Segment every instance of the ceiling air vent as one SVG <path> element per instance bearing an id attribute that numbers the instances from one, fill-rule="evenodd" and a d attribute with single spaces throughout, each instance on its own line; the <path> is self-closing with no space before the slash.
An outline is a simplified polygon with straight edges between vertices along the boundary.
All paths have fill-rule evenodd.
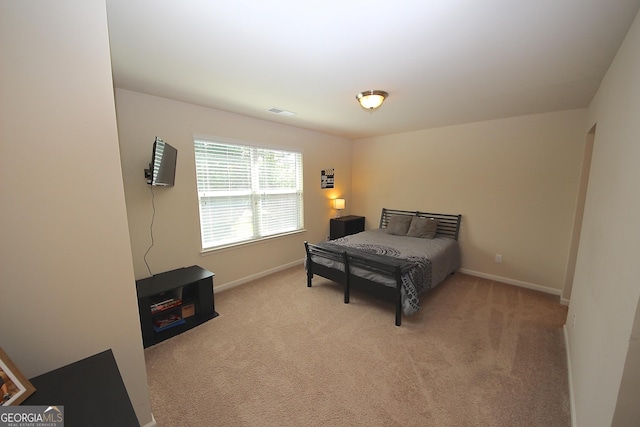
<path id="1" fill-rule="evenodd" d="M 285 110 L 276 107 L 272 107 L 269 109 L 265 111 L 284 116 L 292 116 L 296 114 L 296 113 Z"/>

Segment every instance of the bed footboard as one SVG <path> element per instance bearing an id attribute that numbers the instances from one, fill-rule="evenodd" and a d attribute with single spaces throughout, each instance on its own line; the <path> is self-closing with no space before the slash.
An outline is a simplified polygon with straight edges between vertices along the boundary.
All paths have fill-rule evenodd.
<path id="1" fill-rule="evenodd" d="M 384 262 L 344 251 L 333 250 L 310 244 L 305 241 L 307 282 L 307 286 L 311 287 L 314 273 L 320 276 L 344 285 L 344 304 L 349 303 L 350 293 L 352 283 L 357 285 L 389 288 L 373 280 L 367 279 L 363 275 L 374 274 L 392 278 L 396 284 L 394 288 L 395 314 L 395 326 L 401 326 L 402 310 L 402 294 L 401 289 L 402 283 L 401 274 L 404 263 L 400 260 L 385 260 Z M 334 262 L 339 267 L 331 267 L 315 261 L 321 258 Z"/>

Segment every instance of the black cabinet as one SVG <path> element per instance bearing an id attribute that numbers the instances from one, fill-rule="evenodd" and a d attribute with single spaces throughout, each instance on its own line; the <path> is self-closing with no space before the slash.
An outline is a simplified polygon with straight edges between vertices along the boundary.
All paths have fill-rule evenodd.
<path id="1" fill-rule="evenodd" d="M 217 316 L 214 305 L 213 284 L 214 273 L 208 271 L 198 266 L 192 266 L 174 270 L 136 281 L 139 311 L 143 341 L 145 348 L 172 337 L 196 326 Z"/>
<path id="2" fill-rule="evenodd" d="M 364 231 L 365 217 L 361 216 L 350 215 L 345 217 L 333 218 L 330 221 L 330 238 L 331 240 Z"/>
<path id="3" fill-rule="evenodd" d="M 33 394 L 23 401 L 22 405 L 33 405 L 42 406 L 57 405 L 64 406 L 64 421 L 60 424 L 68 427 L 79 426 L 107 427 L 118 426 L 131 426 L 140 427 L 111 349 L 106 351 L 30 379 L 36 390 Z M 46 423 L 28 423 L 19 425 L 50 425 Z"/>

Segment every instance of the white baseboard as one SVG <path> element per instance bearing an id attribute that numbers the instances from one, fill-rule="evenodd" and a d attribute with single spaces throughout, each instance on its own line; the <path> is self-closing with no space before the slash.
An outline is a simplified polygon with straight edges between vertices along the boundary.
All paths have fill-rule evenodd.
<path id="1" fill-rule="evenodd" d="M 569 393 L 569 397 L 571 420 L 571 427 L 577 427 L 577 424 L 575 408 L 575 398 L 573 385 L 572 372 L 572 367 L 569 346 L 569 342 L 567 325 L 565 324 L 563 328 L 564 337 L 566 353 L 567 361 L 568 379 Z"/>
<path id="2" fill-rule="evenodd" d="M 258 279 L 275 273 L 301 264 L 305 261 L 302 259 L 280 266 L 252 275 L 218 286 L 214 286 L 214 293 L 224 291 L 249 282 Z"/>
<path id="3" fill-rule="evenodd" d="M 462 273 L 474 276 L 488 279 L 529 289 L 538 291 L 543 292 L 549 294 L 560 296 L 561 294 L 561 290 L 547 287 L 531 283 L 503 277 L 488 274 L 466 269 L 462 268 L 458 270 Z"/>
<path id="4" fill-rule="evenodd" d="M 152 421 L 148 423 L 141 427 L 157 427 L 157 424 L 155 419 L 153 415 L 151 413 Z"/>
<path id="5" fill-rule="evenodd" d="M 547 287 L 504 277 L 492 275 L 462 268 L 457 271 L 465 274 L 488 279 L 500 282 L 546 293 L 559 296 L 561 295 L 561 290 Z M 214 286 L 214 292 L 218 292 L 226 290 L 275 273 L 292 267 L 304 263 L 304 258 L 296 261 L 267 270 L 218 286 Z M 562 299 L 561 303 L 568 305 L 569 300 Z"/>

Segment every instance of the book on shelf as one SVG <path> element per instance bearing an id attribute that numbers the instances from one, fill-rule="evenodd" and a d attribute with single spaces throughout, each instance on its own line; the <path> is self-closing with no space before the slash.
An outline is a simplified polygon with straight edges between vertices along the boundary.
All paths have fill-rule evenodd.
<path id="1" fill-rule="evenodd" d="M 161 331 L 170 327 L 177 326 L 186 322 L 181 315 L 175 314 L 170 314 L 170 315 L 163 317 L 158 318 L 153 320 L 155 332 Z"/>
<path id="2" fill-rule="evenodd" d="M 171 328 L 177 326 L 187 323 L 184 319 L 180 318 L 180 319 L 171 323 L 167 324 L 163 326 L 153 326 L 155 332 L 160 332 Z"/>
<path id="3" fill-rule="evenodd" d="M 183 303 L 180 299 L 171 298 L 164 300 L 150 305 L 152 314 L 166 310 L 175 307 L 179 306 Z"/>
<path id="4" fill-rule="evenodd" d="M 169 324 L 182 319 L 182 316 L 178 314 L 174 313 L 175 314 L 170 314 L 166 316 L 157 318 L 153 320 L 154 325 L 158 326 L 159 327 Z"/>

